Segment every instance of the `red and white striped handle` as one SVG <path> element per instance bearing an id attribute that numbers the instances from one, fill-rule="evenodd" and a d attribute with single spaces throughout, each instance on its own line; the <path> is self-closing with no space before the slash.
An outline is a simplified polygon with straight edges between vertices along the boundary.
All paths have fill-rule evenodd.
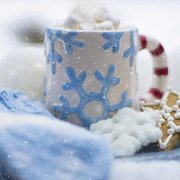
<path id="1" fill-rule="evenodd" d="M 150 88 L 146 94 L 139 100 L 143 101 L 142 100 L 146 102 L 147 103 L 151 103 L 155 100 L 157 99 L 161 99 L 163 95 L 167 85 L 168 73 L 168 67 L 166 54 L 162 45 L 155 39 L 147 37 L 143 35 L 140 35 L 139 39 L 140 41 L 140 50 L 145 49 L 146 49 L 149 51 L 153 58 L 152 57 L 153 63 L 153 82 Z"/>

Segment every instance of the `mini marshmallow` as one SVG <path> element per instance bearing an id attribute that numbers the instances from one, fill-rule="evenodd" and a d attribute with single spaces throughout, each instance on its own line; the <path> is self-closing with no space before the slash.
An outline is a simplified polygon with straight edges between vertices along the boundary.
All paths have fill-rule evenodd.
<path id="1" fill-rule="evenodd" d="M 161 110 L 160 113 L 163 117 L 166 112 L 163 110 Z"/>
<path id="2" fill-rule="evenodd" d="M 171 127 L 176 130 L 177 126 L 173 123 Z"/>
<path id="3" fill-rule="evenodd" d="M 175 132 L 176 131 L 172 128 L 170 128 L 170 130 L 169 128 L 167 132 L 168 134 L 169 136 L 171 134 L 172 136 Z"/>
<path id="4" fill-rule="evenodd" d="M 179 109 L 178 105 L 175 105 L 172 107 L 172 111 L 177 111 L 178 107 Z"/>
<path id="5" fill-rule="evenodd" d="M 166 105 L 166 102 L 165 101 L 161 101 L 160 104 L 162 106 Z"/>
<path id="6" fill-rule="evenodd" d="M 160 120 L 161 125 L 162 124 L 166 123 L 165 122 L 165 121 L 162 117 Z"/>
<path id="7" fill-rule="evenodd" d="M 168 122 L 173 121 L 174 121 L 174 118 L 172 116 L 167 119 Z"/>
<path id="8" fill-rule="evenodd" d="M 164 116 L 165 119 L 167 119 L 172 116 L 171 115 L 170 113 L 165 113 Z"/>
<path id="9" fill-rule="evenodd" d="M 119 29 L 118 28 L 120 24 L 120 20 L 109 13 L 107 13 L 106 15 L 105 13 L 104 20 L 105 21 L 111 21 L 112 22 L 115 29 Z"/>
<path id="10" fill-rule="evenodd" d="M 109 12 L 106 8 L 102 7 L 101 7 L 97 9 L 94 14 L 94 18 L 95 22 L 100 23 L 98 22 L 102 22 L 106 19 L 104 19 L 105 15 Z"/>
<path id="11" fill-rule="evenodd" d="M 84 23 L 80 24 L 80 30 L 93 30 L 93 26 L 89 23 Z"/>
<path id="12" fill-rule="evenodd" d="M 73 29 L 79 29 L 80 24 L 82 19 L 81 18 L 79 15 L 71 13 L 66 19 L 63 24 L 64 28 Z"/>
<path id="13" fill-rule="evenodd" d="M 161 145 L 160 143 L 160 149 L 165 149 L 166 148 L 166 144 L 162 143 Z"/>
<path id="14" fill-rule="evenodd" d="M 180 105 L 180 100 L 177 100 L 176 103 L 179 107 Z"/>
<path id="15" fill-rule="evenodd" d="M 71 14 L 75 14 L 81 17 L 87 16 L 86 15 L 85 10 L 81 7 L 79 6 L 77 6 L 73 8 L 70 12 Z"/>
<path id="16" fill-rule="evenodd" d="M 169 121 L 167 124 L 168 127 L 172 127 L 173 123 L 172 121 Z"/>
<path id="17" fill-rule="evenodd" d="M 180 119 L 180 113 L 179 112 L 174 115 L 176 119 Z"/>
<path id="18" fill-rule="evenodd" d="M 176 127 L 175 130 L 178 134 L 180 131 L 180 127 Z"/>
<path id="19" fill-rule="evenodd" d="M 69 29 L 82 30 L 114 30 L 114 29 L 118 30 L 120 26 L 121 29 L 120 22 L 120 20 L 116 17 L 109 13 L 109 11 L 104 7 L 97 8 L 94 13 L 91 13 L 84 8 L 77 6 L 79 7 L 76 7 L 72 10 L 71 10 L 69 15 L 68 16 L 62 24 L 58 23 L 57 22 L 57 26 L 58 26 Z"/>
<path id="20" fill-rule="evenodd" d="M 101 23 L 95 23 L 94 26 L 94 30 L 113 30 L 114 28 L 113 27 L 113 23 L 110 21 L 105 21 Z"/>
<path id="21" fill-rule="evenodd" d="M 170 107 L 169 106 L 166 110 L 167 113 L 171 113 L 172 112 L 172 108 Z"/>
<path id="22" fill-rule="evenodd" d="M 165 105 L 161 108 L 165 111 L 169 108 L 167 107 L 169 106 Z"/>

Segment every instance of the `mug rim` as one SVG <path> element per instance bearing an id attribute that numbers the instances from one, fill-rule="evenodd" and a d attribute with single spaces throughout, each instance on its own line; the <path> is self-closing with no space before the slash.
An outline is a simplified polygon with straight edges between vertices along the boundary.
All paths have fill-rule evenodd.
<path id="1" fill-rule="evenodd" d="M 87 30 L 71 29 L 65 28 L 58 26 L 56 26 L 50 25 L 46 27 L 46 30 L 54 30 L 58 31 L 71 32 L 75 32 L 73 31 L 77 32 L 92 33 L 96 33 L 109 32 L 113 32 L 111 33 L 116 32 L 127 32 L 134 31 L 138 31 L 137 27 L 128 25 L 127 26 L 123 26 L 119 29 L 115 30 Z"/>

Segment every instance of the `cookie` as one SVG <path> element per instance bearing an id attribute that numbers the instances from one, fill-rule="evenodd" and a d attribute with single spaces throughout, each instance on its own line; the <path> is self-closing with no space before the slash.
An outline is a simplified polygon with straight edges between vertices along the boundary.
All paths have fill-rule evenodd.
<path id="1" fill-rule="evenodd" d="M 163 136 L 162 137 L 158 142 L 158 143 L 160 150 L 170 150 L 172 149 L 179 144 L 180 144 L 180 94 L 174 91 L 168 91 L 165 95 L 161 100 L 158 100 L 151 104 L 145 104 L 141 105 L 141 109 L 143 110 L 152 109 L 159 112 L 161 116 L 161 120 L 159 126 L 161 128 Z"/>

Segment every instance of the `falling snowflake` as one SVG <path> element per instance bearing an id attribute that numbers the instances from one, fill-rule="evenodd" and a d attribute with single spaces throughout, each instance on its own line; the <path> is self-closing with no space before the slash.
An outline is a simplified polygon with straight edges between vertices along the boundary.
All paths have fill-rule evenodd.
<path id="1" fill-rule="evenodd" d="M 116 77 L 114 77 L 115 69 L 115 65 L 110 65 L 108 69 L 107 76 L 105 76 L 98 70 L 97 69 L 94 73 L 95 77 L 102 85 L 100 92 L 90 92 L 88 93 L 84 90 L 83 85 L 86 80 L 88 74 L 84 71 L 80 72 L 79 76 L 76 75 L 75 70 L 71 67 L 67 67 L 66 70 L 67 75 L 70 81 L 70 82 L 65 83 L 62 87 L 65 91 L 71 90 L 75 90 L 79 96 L 81 98 L 77 107 L 71 107 L 70 103 L 68 101 L 64 96 L 60 96 L 59 98 L 60 104 L 54 104 L 53 106 L 53 110 L 57 112 L 60 112 L 60 119 L 66 120 L 70 114 L 75 114 L 78 116 L 82 123 L 82 125 L 88 128 L 91 124 L 96 122 L 100 120 L 107 119 L 110 114 L 110 113 L 118 110 L 124 107 L 130 106 L 132 102 L 128 97 L 128 94 L 125 90 L 121 95 L 121 97 L 118 104 L 112 105 L 111 105 L 107 97 L 110 88 L 119 84 L 120 82 L 120 78 Z M 85 111 L 85 109 L 86 105 L 93 101 L 98 102 L 102 104 L 103 110 L 102 114 L 96 117 L 92 117 L 87 115 Z"/>
<path id="2" fill-rule="evenodd" d="M 73 53 L 73 48 L 83 48 L 85 47 L 85 43 L 81 41 L 76 40 L 75 37 L 76 35 L 77 37 L 78 33 L 79 32 L 71 31 L 67 33 L 62 33 L 64 32 L 57 30 L 59 31 L 53 31 L 48 29 L 47 32 L 47 37 L 50 43 L 49 51 L 47 57 L 47 62 L 48 64 L 51 63 L 51 70 L 52 74 L 55 74 L 56 72 L 56 63 L 60 63 L 59 64 L 62 62 L 62 56 L 58 53 L 56 52 L 55 48 L 55 44 L 58 40 L 62 42 L 63 42 L 65 54 L 66 52 L 68 55 L 72 55 Z"/>
<path id="3" fill-rule="evenodd" d="M 134 42 L 134 33 L 132 30 L 130 33 L 130 42 L 131 44 L 129 48 L 124 52 L 123 57 L 126 58 L 130 57 L 130 66 L 132 66 L 134 62 L 134 58 L 136 54 L 137 51 L 136 50 Z"/>
<path id="4" fill-rule="evenodd" d="M 109 41 L 107 42 L 103 45 L 103 49 L 106 50 L 112 49 L 113 54 L 114 53 L 118 53 L 120 49 L 120 41 L 123 35 L 123 33 L 119 32 L 106 32 L 102 33 L 103 38 L 104 38 Z"/>

